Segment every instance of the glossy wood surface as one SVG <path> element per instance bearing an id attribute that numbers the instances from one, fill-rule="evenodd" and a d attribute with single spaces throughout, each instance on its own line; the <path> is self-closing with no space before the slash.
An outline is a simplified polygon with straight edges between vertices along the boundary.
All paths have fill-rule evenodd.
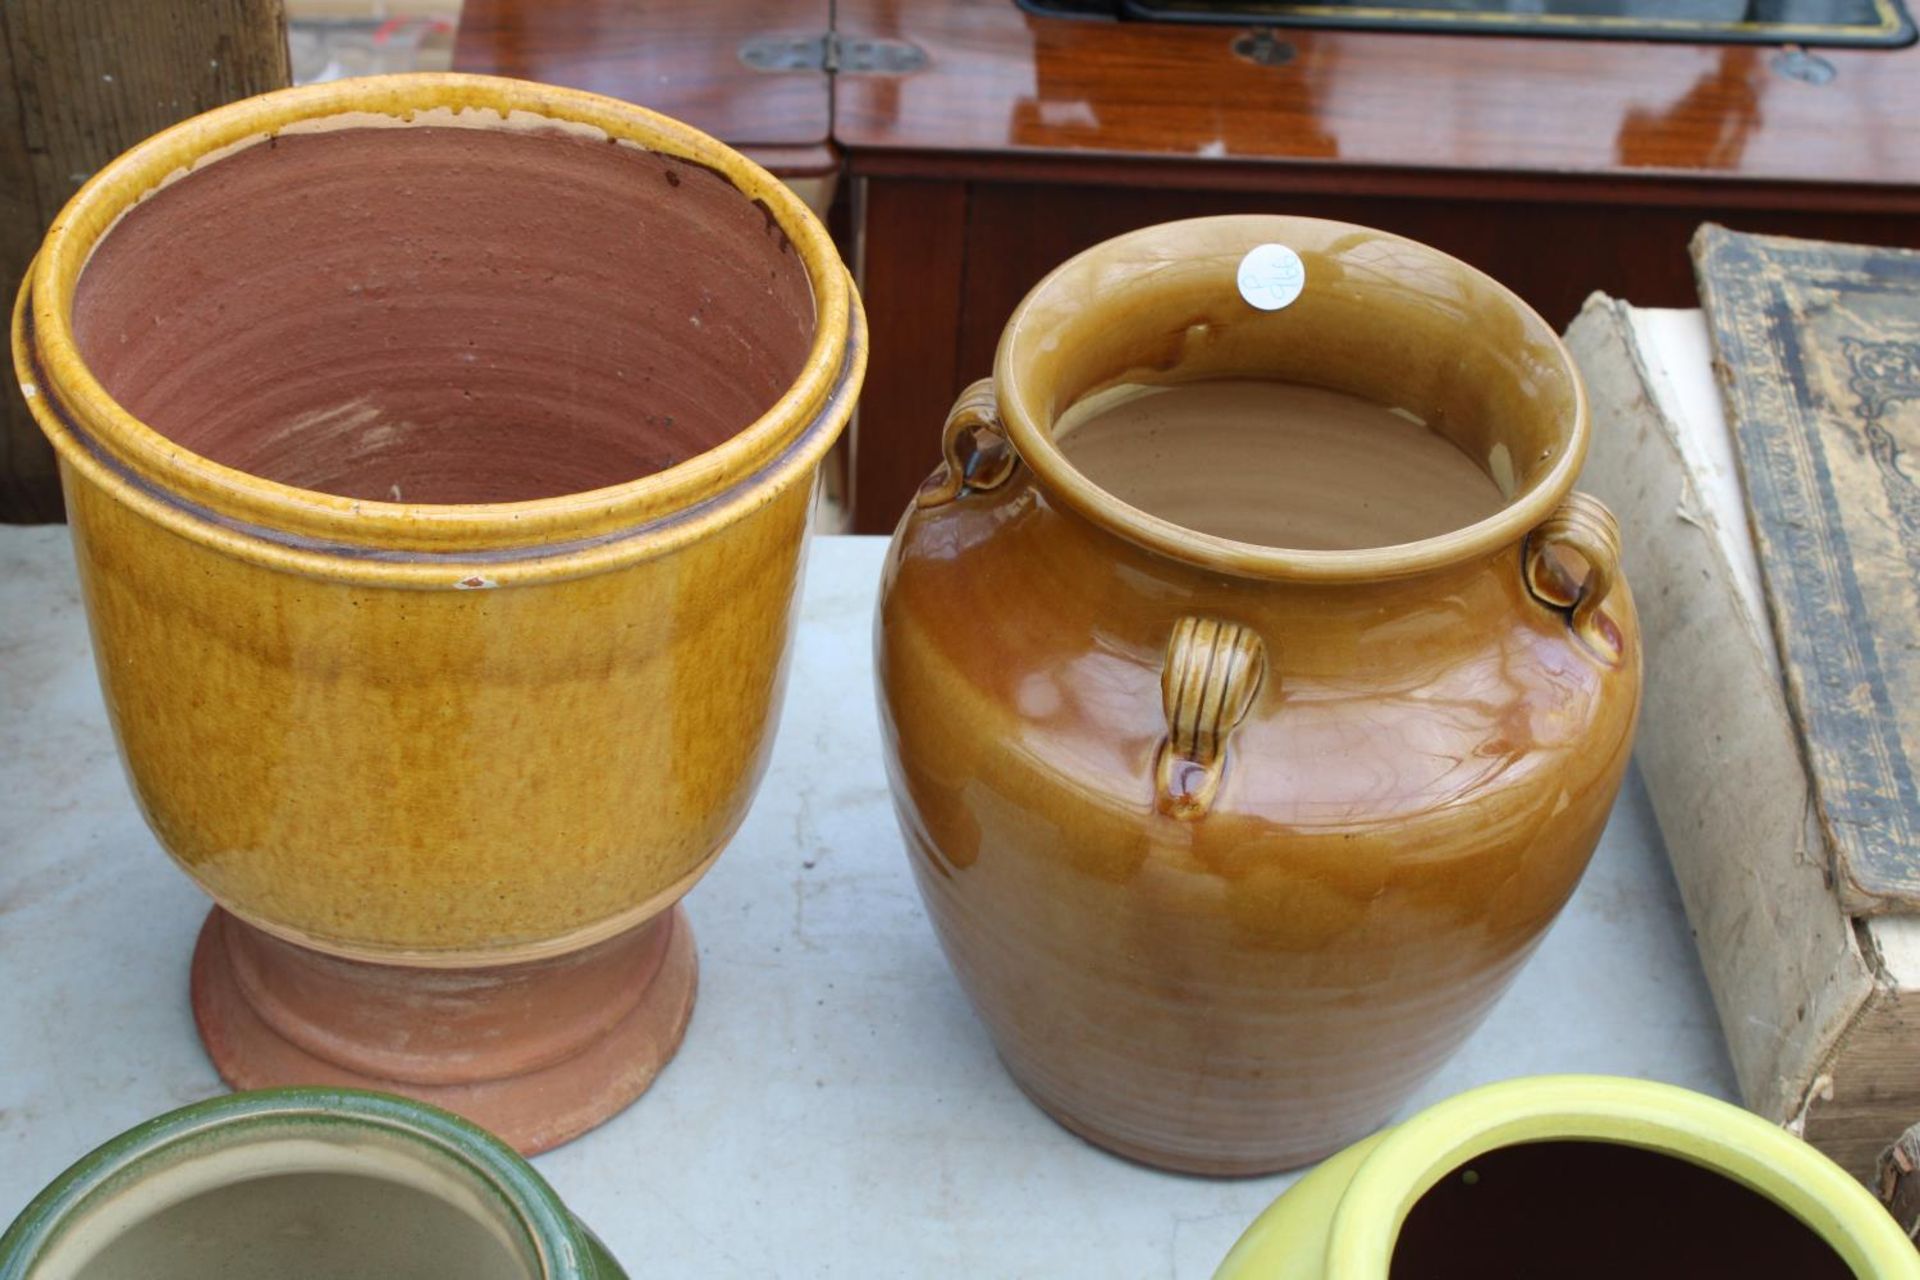
<path id="1" fill-rule="evenodd" d="M 1033 18 L 1009 0 L 837 0 L 830 19 L 841 37 L 908 40 L 929 63 L 907 75 L 750 72 L 738 59 L 738 42 L 753 33 L 825 29 L 825 1 L 669 0 L 469 0 L 457 56 L 459 66 L 595 88 L 688 118 L 784 174 L 816 173 L 837 163 L 867 180 L 854 209 L 861 283 L 874 319 L 875 358 L 854 443 L 853 528 L 884 533 L 936 459 L 935 432 L 954 394 L 985 371 L 1002 322 L 1024 291 L 1056 262 L 1109 235 L 1156 221 L 1231 211 L 1303 212 L 1392 229 L 1450 250 L 1508 283 L 1558 326 L 1597 288 L 1654 307 L 1696 305 L 1686 242 L 1699 222 L 1842 241 L 1920 246 L 1920 50 L 1819 49 L 1825 84 L 1789 76 L 1775 47 L 1291 29 L 1278 33 L 1286 60 L 1267 66 L 1234 52 L 1242 28 Z"/>
<path id="2" fill-rule="evenodd" d="M 465 0 L 453 62 L 456 70 L 524 78 L 606 94 L 671 115 L 739 148 L 783 174 L 815 174 L 832 169 L 830 79 L 823 70 L 764 72 L 748 67 L 739 57 L 740 43 L 755 36 L 820 37 L 831 25 L 829 0 L 763 0 L 704 3 L 698 0 L 550 0 Z"/>
<path id="3" fill-rule="evenodd" d="M 843 35 L 909 39 L 929 54 L 929 67 L 908 77 L 837 76 L 834 132 L 854 174 L 867 176 L 861 282 L 871 298 L 879 357 L 864 400 L 855 461 L 854 528 L 885 532 L 937 457 L 933 435 L 952 395 L 988 369 L 1002 321 L 1028 289 L 1057 262 L 1115 233 L 1159 221 L 1224 212 L 1289 212 L 1344 219 L 1397 231 L 1450 251 L 1506 282 L 1558 327 L 1597 289 L 1653 306 L 1697 305 L 1686 241 L 1701 222 L 1836 240 L 1920 246 L 1920 146 L 1909 140 L 1920 115 L 1920 50 L 1819 50 L 1836 76 L 1820 86 L 1782 74 L 1776 48 L 1289 30 L 1290 62 L 1267 67 L 1234 53 L 1235 28 L 1032 18 L 1006 0 L 842 0 L 835 19 Z M 944 245 L 929 259 L 929 226 L 959 223 L 965 231 L 957 265 Z"/>
<path id="4" fill-rule="evenodd" d="M 970 152 L 978 165 L 1047 157 L 1078 164 L 1102 157 L 1202 162 L 1181 175 L 1182 185 L 1208 185 L 1211 167 L 1230 180 L 1235 163 L 1276 161 L 1428 171 L 1570 175 L 1724 177 L 1766 182 L 1839 183 L 1888 188 L 1920 184 L 1920 151 L 1911 134 L 1920 115 L 1920 50 L 1817 50 L 1836 74 L 1822 86 L 1791 78 L 1775 68 L 1776 48 L 1290 29 L 1278 34 L 1293 56 L 1280 66 L 1262 65 L 1233 53 L 1237 28 L 1037 18 L 1006 0 L 838 0 L 835 23 L 844 35 L 909 39 L 927 52 L 931 65 L 908 77 L 840 76 L 835 83 L 834 137 L 871 173 L 928 152 Z"/>
<path id="5" fill-rule="evenodd" d="M 1028 290 L 1058 263 L 1103 239 L 1146 224 L 1221 213 L 1284 212 L 1353 221 L 1406 235 L 1461 257 L 1516 290 L 1556 328 L 1564 327 L 1595 289 L 1648 306 L 1698 306 L 1688 242 L 1698 224 L 1711 220 L 1748 230 L 1848 241 L 1920 245 L 1920 216 L 1670 203 L 1626 210 L 1613 203 L 1503 199 L 1460 178 L 1454 196 L 1438 198 L 1297 191 L 1289 180 L 1296 171 L 1275 167 L 1269 189 L 1216 190 L 880 177 L 866 179 L 862 285 L 874 324 L 874 353 L 857 436 L 854 523 L 859 532 L 890 532 L 918 484 L 939 461 L 938 430 L 954 394 L 990 370 L 1003 323 Z"/>
<path id="6" fill-rule="evenodd" d="M 963 367 L 960 337 L 968 261 L 968 188 L 962 183 L 911 180 L 868 183 L 856 191 L 856 217 L 863 229 L 859 284 L 870 315 L 886 315 L 890 322 L 872 329 L 868 380 L 852 433 L 852 531 L 885 534 L 897 523 L 916 489 L 939 460 L 939 432 L 951 401 L 964 385 L 989 373 L 990 363 L 973 359 Z"/>

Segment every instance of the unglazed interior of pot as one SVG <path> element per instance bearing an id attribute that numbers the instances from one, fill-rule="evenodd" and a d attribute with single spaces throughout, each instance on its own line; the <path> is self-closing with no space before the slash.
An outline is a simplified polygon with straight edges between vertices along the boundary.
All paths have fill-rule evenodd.
<path id="1" fill-rule="evenodd" d="M 263 479 L 347 497 L 439 505 L 502 502 L 559 496 L 639 479 L 713 448 L 758 419 L 798 377 L 812 340 L 816 318 L 806 269 L 769 212 L 704 166 L 563 129 L 419 124 L 292 131 L 212 161 L 150 194 L 105 235 L 79 278 L 72 322 L 81 356 L 109 393 L 134 416 L 188 450 Z"/>
<path id="2" fill-rule="evenodd" d="M 478 1176 L 458 1163 L 375 1138 L 347 1143 L 282 1135 L 142 1169 L 97 1193 L 28 1273 L 31 1280 L 302 1280 L 443 1280 L 539 1280 L 544 1270 L 522 1224 Z"/>
<path id="3" fill-rule="evenodd" d="M 1485 1280 L 1489 1277 L 1552 1276 L 1559 1280 L 1694 1280 L 1706 1276 L 1792 1277 L 1796 1280 L 1849 1280 L 1854 1272 L 1816 1233 L 1774 1202 L 1717 1173 L 1661 1152 L 1603 1142 L 1553 1141 L 1495 1149 L 1450 1172 L 1415 1204 L 1399 1232 L 1391 1266 L 1391 1280 Z"/>
<path id="4" fill-rule="evenodd" d="M 1063 414 L 1054 431 L 1063 453 L 1089 480 L 1133 507 L 1198 532 L 1254 544 L 1303 550 L 1345 550 L 1411 543 L 1471 525 L 1499 510 L 1505 500 L 1497 483 L 1453 443 L 1406 408 L 1384 406 L 1337 390 L 1257 379 L 1225 379 L 1177 384 L 1124 384 L 1086 398 Z"/>
<path id="5" fill-rule="evenodd" d="M 1119 237 L 1065 264 L 1021 304 L 1000 357 L 1000 391 L 1085 479 L 1132 508 L 1193 531 L 1278 550 L 1340 551 L 1404 545 L 1474 526 L 1565 477 L 1581 414 L 1578 381 L 1552 330 L 1498 283 L 1433 249 L 1363 228 L 1304 219 L 1235 217 L 1166 224 Z M 1252 306 L 1237 286 L 1236 267 L 1262 239 L 1296 248 L 1304 267 L 1304 285 L 1291 303 L 1271 311 Z"/>

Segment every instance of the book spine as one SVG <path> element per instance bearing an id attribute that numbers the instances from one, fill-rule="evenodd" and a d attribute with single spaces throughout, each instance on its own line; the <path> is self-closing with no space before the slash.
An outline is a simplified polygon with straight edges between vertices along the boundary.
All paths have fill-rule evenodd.
<path id="1" fill-rule="evenodd" d="M 1747 1106 L 1778 1123 L 1801 1127 L 1821 1090 L 1830 1090 L 1829 1063 L 1874 990 L 1873 974 L 1828 879 L 1828 864 L 1766 626 L 1741 588 L 1733 565 L 1747 530 L 1739 505 L 1709 491 L 1726 485 L 1697 471 L 1701 441 L 1683 449 L 1683 432 L 1726 432 L 1717 408 L 1679 421 L 1661 408 L 1677 399 L 1648 368 L 1627 307 L 1596 295 L 1568 331 L 1567 341 L 1589 384 L 1594 436 L 1581 486 L 1610 505 L 1626 533 L 1623 564 L 1641 616 L 1646 676 L 1636 758 L 1658 818 Z M 1711 377 L 1703 359 L 1697 376 Z"/>

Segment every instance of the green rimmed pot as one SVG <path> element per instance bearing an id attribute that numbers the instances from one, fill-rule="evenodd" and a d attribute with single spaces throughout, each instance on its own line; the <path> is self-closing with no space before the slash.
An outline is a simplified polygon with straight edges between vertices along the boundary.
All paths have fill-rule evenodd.
<path id="1" fill-rule="evenodd" d="M 0 1237 L 0 1280 L 245 1280 L 298 1275 L 303 1280 L 443 1280 L 625 1280 L 625 1273 L 537 1172 L 500 1139 L 442 1110 L 388 1095 L 354 1090 L 301 1088 L 233 1094 L 173 1111 L 128 1130 L 79 1160 L 41 1193 Z"/>
<path id="2" fill-rule="evenodd" d="M 1629 1078 L 1570 1075 L 1513 1079 L 1458 1094 L 1331 1157 L 1286 1191 L 1249 1227 L 1215 1273 L 1214 1280 L 1437 1280 L 1523 1276 L 1573 1280 L 1698 1280 L 1703 1277 L 1765 1277 L 1769 1280 L 1920 1280 L 1920 1256 L 1895 1222 L 1859 1182 L 1812 1146 L 1739 1107 L 1675 1086 Z"/>

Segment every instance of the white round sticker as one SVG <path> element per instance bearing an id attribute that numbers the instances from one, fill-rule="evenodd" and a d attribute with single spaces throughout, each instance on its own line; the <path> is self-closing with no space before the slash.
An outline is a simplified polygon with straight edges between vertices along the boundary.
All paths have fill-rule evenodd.
<path id="1" fill-rule="evenodd" d="M 1249 304 L 1264 311 L 1275 311 L 1290 305 L 1302 292 L 1305 280 L 1304 264 L 1297 252 L 1284 245 L 1269 243 L 1257 246 L 1246 254 L 1239 266 L 1237 280 L 1240 293 Z"/>

